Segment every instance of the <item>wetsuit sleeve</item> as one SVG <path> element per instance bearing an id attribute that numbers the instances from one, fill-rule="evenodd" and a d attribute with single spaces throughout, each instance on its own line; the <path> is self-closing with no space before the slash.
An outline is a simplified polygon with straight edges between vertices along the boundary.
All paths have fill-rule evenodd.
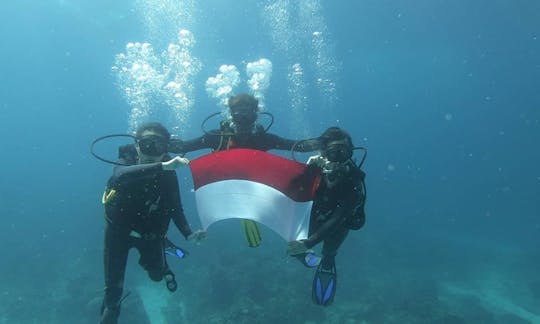
<path id="1" fill-rule="evenodd" d="M 268 149 L 287 150 L 292 150 L 294 146 L 294 151 L 303 152 L 308 152 L 318 150 L 319 146 L 318 141 L 314 139 L 304 140 L 295 140 L 283 138 L 274 134 L 266 134 L 265 139 L 266 144 Z"/>
<path id="2" fill-rule="evenodd" d="M 355 187 L 354 193 L 353 203 L 351 207 L 350 206 L 351 212 L 347 220 L 347 228 L 354 230 L 358 230 L 362 228 L 366 222 L 366 214 L 364 208 L 366 201 L 365 186 L 363 180 L 362 183 Z"/>
<path id="3" fill-rule="evenodd" d="M 346 220 L 345 212 L 345 208 L 342 206 L 337 206 L 332 213 L 332 215 L 325 223 L 320 226 L 316 232 L 312 233 L 304 242 L 307 248 L 311 248 L 319 243 L 326 238 L 328 234 L 333 232 L 336 229 L 344 224 Z"/>
<path id="4" fill-rule="evenodd" d="M 306 139 L 308 140 L 304 140 L 298 141 L 294 148 L 295 151 L 302 152 L 310 152 L 314 151 L 319 150 L 320 146 L 319 140 L 315 139 Z"/>
<path id="5" fill-rule="evenodd" d="M 202 149 L 213 149 L 217 147 L 221 136 L 217 135 L 206 134 L 205 135 L 198 137 L 194 139 L 184 141 L 177 139 L 173 139 L 169 145 L 169 152 L 179 154 L 184 154 L 189 152 L 196 151 Z M 219 131 L 214 131 L 218 134 Z"/>
<path id="6" fill-rule="evenodd" d="M 365 222 L 365 212 L 366 190 L 364 180 L 365 175 L 362 171 L 362 177 L 358 184 L 354 188 L 352 194 L 351 200 L 352 204 L 349 208 L 351 209 L 351 213 L 347 220 L 347 227 L 352 230 L 358 230 L 364 226 Z"/>
<path id="7" fill-rule="evenodd" d="M 181 200 L 178 182 L 175 172 L 171 172 L 171 177 L 169 177 L 169 190 L 168 190 L 170 206 L 169 205 L 169 210 L 171 218 L 178 229 L 186 239 L 192 232 L 192 231 L 188 223 L 184 212 L 183 207 Z"/>
<path id="8" fill-rule="evenodd" d="M 126 166 L 116 166 L 113 170 L 113 177 L 118 181 L 123 181 L 132 178 L 137 179 L 135 178 L 143 177 L 154 174 L 158 172 L 163 171 L 162 164 L 160 161 L 155 163 L 145 164 L 141 164 Z"/>

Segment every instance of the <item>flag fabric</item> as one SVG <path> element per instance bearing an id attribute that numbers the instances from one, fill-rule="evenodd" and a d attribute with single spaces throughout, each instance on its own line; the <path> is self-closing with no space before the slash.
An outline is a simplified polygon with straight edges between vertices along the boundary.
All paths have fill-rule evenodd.
<path id="1" fill-rule="evenodd" d="M 231 218 L 250 219 L 267 226 L 287 241 L 307 238 L 309 225 L 309 216 L 313 198 L 321 177 L 318 171 L 303 164 L 272 154 L 258 150 L 246 149 L 231 149 L 205 155 L 190 162 L 194 185 L 197 209 L 203 229 L 207 229 L 212 223 L 222 220 Z"/>

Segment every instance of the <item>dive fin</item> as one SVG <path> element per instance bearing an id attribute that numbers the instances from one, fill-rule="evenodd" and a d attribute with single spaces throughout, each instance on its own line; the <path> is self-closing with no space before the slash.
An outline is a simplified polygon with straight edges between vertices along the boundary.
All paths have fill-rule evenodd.
<path id="1" fill-rule="evenodd" d="M 178 285 L 175 279 L 175 278 L 174 274 L 170 271 L 168 271 L 164 276 L 165 281 L 167 289 L 171 292 L 173 292 L 177 290 Z"/>
<path id="2" fill-rule="evenodd" d="M 315 304 L 325 306 L 329 306 L 333 301 L 335 294 L 336 290 L 337 278 L 337 274 L 335 264 L 332 264 L 331 268 L 327 269 L 323 268 L 323 262 L 318 267 L 314 277 L 312 289 L 312 298 Z"/>
<path id="3" fill-rule="evenodd" d="M 182 259 L 189 255 L 188 251 L 177 246 L 171 241 L 166 237 L 164 238 L 165 242 L 165 248 L 164 250 L 165 254 L 173 256 Z"/>
<path id="4" fill-rule="evenodd" d="M 262 240 L 260 232 L 257 223 L 254 221 L 246 219 L 242 219 L 241 222 L 241 226 L 245 237 L 249 247 L 258 247 L 261 243 Z"/>
<path id="5" fill-rule="evenodd" d="M 295 255 L 292 256 L 296 258 L 306 267 L 309 268 L 314 268 L 318 266 L 321 262 L 321 257 L 315 254 L 316 253 L 312 250 L 307 250 L 306 252 L 301 254 Z"/>

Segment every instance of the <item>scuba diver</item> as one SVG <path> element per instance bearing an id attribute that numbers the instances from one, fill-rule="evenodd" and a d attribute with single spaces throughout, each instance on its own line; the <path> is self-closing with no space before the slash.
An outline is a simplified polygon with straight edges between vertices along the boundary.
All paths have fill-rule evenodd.
<path id="1" fill-rule="evenodd" d="M 228 105 L 231 118 L 220 122 L 220 129 L 208 131 L 205 130 L 205 123 L 211 118 L 220 114 L 219 112 L 211 115 L 204 120 L 202 124 L 204 135 L 191 140 L 184 141 L 172 139 L 169 148 L 169 152 L 179 154 L 183 154 L 202 149 L 210 149 L 217 151 L 239 148 L 246 148 L 264 151 L 275 149 L 280 150 L 293 150 L 301 152 L 309 152 L 318 150 L 319 144 L 317 140 L 304 140 L 300 141 L 283 138 L 267 132 L 273 123 L 273 116 L 265 112 L 259 112 L 259 105 L 258 101 L 254 96 L 247 94 L 239 94 L 228 99 Z M 243 232 L 250 247 L 256 247 L 260 245 L 261 241 L 261 236 L 256 222 L 246 219 L 242 219 L 241 223 Z M 272 120 L 267 128 L 256 122 L 260 114 L 270 116 Z"/>
<path id="2" fill-rule="evenodd" d="M 105 294 L 101 309 L 101 324 L 117 323 L 120 311 L 127 258 L 130 248 L 136 248 L 140 254 L 139 263 L 147 272 L 151 280 L 160 281 L 164 279 L 168 290 L 174 292 L 177 288 L 175 276 L 169 268 L 165 256 L 167 254 L 183 257 L 187 253 L 174 245 L 165 237 L 171 220 L 187 240 L 199 240 L 205 237 L 206 232 L 200 230 L 192 232 L 184 214 L 179 191 L 179 186 L 175 169 L 190 162 L 186 159 L 179 156 L 172 158 L 166 153 L 171 134 L 161 123 L 145 123 L 138 128 L 135 136 L 136 144 L 124 145 L 119 148 L 120 161 L 116 165 L 106 187 L 102 200 L 105 210 L 104 265 Z"/>
<path id="3" fill-rule="evenodd" d="M 289 242 L 287 253 L 296 258 L 323 241 L 322 254 L 322 259 L 316 271 L 313 282 L 312 293 L 313 300 L 316 304 L 327 306 L 331 304 L 335 295 L 337 274 L 336 270 L 335 259 L 338 249 L 347 236 L 349 230 L 358 230 L 363 227 L 365 220 L 364 206 L 366 198 L 365 173 L 360 169 L 365 158 L 365 154 L 358 166 L 352 159 L 354 147 L 351 138 L 348 133 L 337 127 L 330 127 L 319 137 L 320 145 L 320 155 L 314 156 L 308 160 L 308 164 L 321 171 L 321 182 L 316 192 L 311 212 L 308 239 Z"/>

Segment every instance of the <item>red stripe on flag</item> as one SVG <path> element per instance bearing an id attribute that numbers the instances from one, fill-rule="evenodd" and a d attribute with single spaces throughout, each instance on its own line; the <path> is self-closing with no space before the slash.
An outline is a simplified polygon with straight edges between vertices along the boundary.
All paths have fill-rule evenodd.
<path id="1" fill-rule="evenodd" d="M 303 202 L 312 200 L 320 179 L 320 175 L 318 170 L 297 162 L 272 154 L 257 150 L 247 149 L 233 149 L 212 153 L 193 160 L 189 163 L 192 173 L 195 189 L 214 182 L 233 179 L 254 181 L 275 188 L 295 201 Z"/>

